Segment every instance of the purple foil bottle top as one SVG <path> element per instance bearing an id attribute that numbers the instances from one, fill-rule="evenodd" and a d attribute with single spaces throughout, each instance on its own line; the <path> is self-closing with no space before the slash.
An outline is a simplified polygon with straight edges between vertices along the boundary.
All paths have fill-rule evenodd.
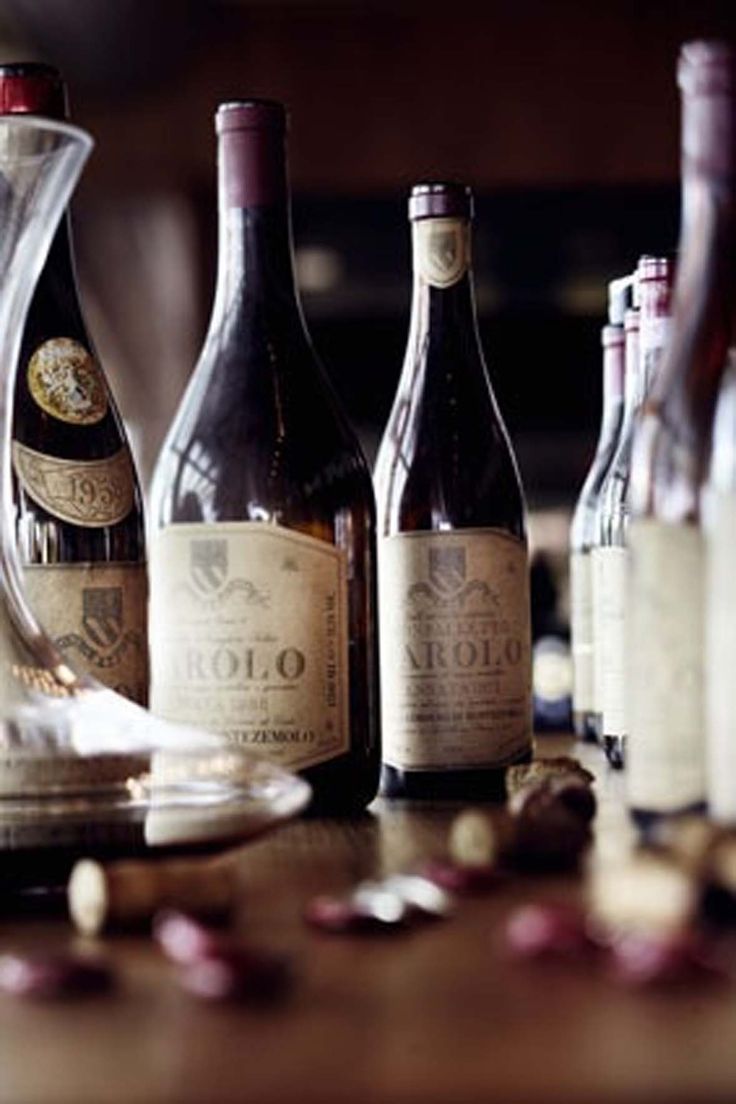
<path id="1" fill-rule="evenodd" d="M 470 188 L 457 182 L 428 182 L 415 185 L 412 189 L 409 201 L 409 217 L 411 221 L 435 217 L 458 217 L 468 219 L 473 219 L 473 196 Z"/>
<path id="2" fill-rule="evenodd" d="M 287 115 L 284 105 L 276 101 L 255 99 L 222 103 L 218 108 L 215 118 L 215 125 L 219 141 L 220 174 L 227 206 L 240 208 L 273 206 L 283 204 L 287 197 L 285 146 Z"/>

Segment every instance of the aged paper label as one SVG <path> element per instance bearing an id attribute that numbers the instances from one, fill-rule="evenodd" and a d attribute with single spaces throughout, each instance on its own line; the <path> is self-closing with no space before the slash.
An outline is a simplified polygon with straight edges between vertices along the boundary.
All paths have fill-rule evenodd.
<path id="1" fill-rule="evenodd" d="M 33 565 L 24 568 L 24 579 L 29 605 L 72 668 L 88 673 L 110 688 L 143 705 L 147 702 L 148 683 L 147 614 L 147 581 L 145 564 L 86 563 L 82 564 Z"/>
<path id="2" fill-rule="evenodd" d="M 467 271 L 470 263 L 470 232 L 468 220 L 459 218 L 427 218 L 412 222 L 413 264 L 415 272 L 429 284 L 439 288 L 447 288 L 458 282 Z"/>
<path id="3" fill-rule="evenodd" d="M 161 716 L 222 733 L 234 743 L 255 747 L 288 768 L 301 770 L 345 753 L 349 747 L 348 625 L 346 555 L 329 543 L 280 526 L 258 522 L 231 523 L 170 525 L 157 533 L 152 540 L 150 633 L 152 646 L 152 709 Z"/>
<path id="4" fill-rule="evenodd" d="M 643 519 L 632 521 L 628 531 L 630 555 L 628 606 L 628 673 L 630 692 L 630 729 L 627 753 L 627 779 L 629 802 L 636 809 L 666 813 L 701 802 L 705 793 L 704 707 L 703 702 L 703 598 L 704 544 L 701 532 L 695 527 Z"/>
<path id="5" fill-rule="evenodd" d="M 469 529 L 450 532 L 411 532 L 383 538 L 379 544 L 379 592 L 383 736 L 384 760 L 406 770 L 498 767 L 514 760 L 531 744 L 531 658 L 528 558 L 525 543 L 494 529 Z"/>
<path id="6" fill-rule="evenodd" d="M 721 822 L 736 823 L 736 573 L 733 553 L 736 548 L 736 495 L 709 491 L 709 524 L 706 537 L 705 644 L 705 694 L 707 749 L 707 797 L 709 814 Z"/>
<path id="7" fill-rule="evenodd" d="M 70 338 L 59 337 L 48 340 L 36 349 L 29 361 L 27 371 L 27 380 L 30 393 L 34 400 L 47 414 L 66 423 L 78 425 L 94 425 L 104 418 L 108 409 L 107 389 L 101 371 L 94 358 L 84 346 Z"/>
<path id="8" fill-rule="evenodd" d="M 592 561 L 590 553 L 575 551 L 570 555 L 570 593 L 573 671 L 573 703 L 575 711 L 588 712 L 594 710 L 593 689 L 593 621 L 592 592 Z"/>
<path id="9" fill-rule="evenodd" d="M 599 630 L 596 645 L 600 652 L 602 697 L 599 704 L 603 719 L 603 735 L 608 736 L 623 736 L 628 734 L 626 710 L 626 617 L 628 552 L 626 548 L 615 546 L 603 546 L 597 550 L 599 561 L 599 601 L 600 605 Z"/>
<path id="10" fill-rule="evenodd" d="M 99 528 L 117 524 L 129 514 L 134 504 L 134 480 L 132 464 L 128 449 L 123 447 L 111 457 L 92 461 L 70 460 L 44 455 L 14 440 L 12 447 L 12 456 L 15 473 L 25 492 L 49 513 L 60 519 L 82 527 Z"/>

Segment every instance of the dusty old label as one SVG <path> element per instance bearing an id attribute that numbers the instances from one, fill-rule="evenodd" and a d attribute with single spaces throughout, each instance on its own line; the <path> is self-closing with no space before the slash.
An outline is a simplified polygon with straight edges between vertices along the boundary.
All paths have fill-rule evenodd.
<path id="1" fill-rule="evenodd" d="M 655 812 L 669 812 L 702 802 L 705 791 L 705 764 L 703 686 L 703 579 L 704 561 L 702 533 L 694 526 L 663 523 L 647 519 L 634 520 L 629 527 L 630 566 L 628 600 L 628 674 L 630 690 L 630 730 L 627 757 L 627 778 L 629 801 L 634 808 Z"/>
<path id="2" fill-rule="evenodd" d="M 145 565 L 120 563 L 106 564 L 80 564 L 32 565 L 24 568 L 24 580 L 29 604 L 48 634 L 73 668 L 88 673 L 112 689 L 141 704 L 146 704 L 148 685 L 148 655 L 146 629 L 147 607 L 147 582 Z"/>
<path id="3" fill-rule="evenodd" d="M 94 425 L 105 417 L 108 407 L 107 389 L 99 366 L 86 348 L 72 339 L 59 337 L 48 340 L 36 349 L 29 361 L 27 371 L 27 380 L 30 393 L 37 404 L 47 413 L 58 420 L 77 425 Z"/>
<path id="4" fill-rule="evenodd" d="M 25 492 L 49 513 L 60 519 L 82 527 L 99 528 L 117 524 L 129 514 L 134 504 L 134 479 L 131 459 L 127 448 L 123 447 L 111 457 L 92 461 L 70 460 L 44 455 L 14 440 L 12 447 L 12 456 L 15 473 Z"/>
<path id="5" fill-rule="evenodd" d="M 570 558 L 570 592 L 573 674 L 573 705 L 576 712 L 588 712 L 594 709 L 593 690 L 593 620 L 592 597 L 592 560 L 589 552 L 572 552 Z"/>
<path id="6" fill-rule="evenodd" d="M 456 218 L 428 218 L 412 222 L 413 254 L 414 269 L 429 285 L 440 288 L 447 288 L 458 282 L 468 269 L 470 262 L 470 232 L 467 220 Z"/>
<path id="7" fill-rule="evenodd" d="M 600 652 L 602 697 L 600 703 L 604 736 L 623 736 L 628 734 L 626 707 L 626 613 L 628 552 L 626 548 L 617 546 L 603 546 L 597 550 L 600 576 L 598 593 L 600 606 L 599 629 L 596 645 Z"/>
<path id="8" fill-rule="evenodd" d="M 705 639 L 705 695 L 707 750 L 707 800 L 709 814 L 719 821 L 736 824 L 736 572 L 734 568 L 734 550 L 736 546 L 736 497 L 732 494 L 711 492 L 709 500 L 710 521 L 706 538 Z"/>
<path id="9" fill-rule="evenodd" d="M 235 743 L 260 749 L 285 766 L 300 770 L 342 754 L 349 749 L 348 624 L 346 555 L 333 545 L 283 527 L 257 522 L 176 525 L 163 529 L 154 537 L 151 560 L 152 709 L 162 716 L 219 732 Z"/>
<path id="10" fill-rule="evenodd" d="M 497 767 L 513 760 L 531 745 L 531 663 L 528 562 L 526 545 L 505 533 L 489 529 L 442 532 L 412 532 L 384 538 L 379 545 L 382 706 L 384 760 L 406 770 Z"/>

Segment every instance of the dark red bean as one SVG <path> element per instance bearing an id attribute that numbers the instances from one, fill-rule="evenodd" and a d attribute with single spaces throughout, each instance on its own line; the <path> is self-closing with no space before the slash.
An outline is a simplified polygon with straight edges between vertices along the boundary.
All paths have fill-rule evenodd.
<path id="1" fill-rule="evenodd" d="M 582 910 L 562 905 L 530 904 L 517 909 L 508 918 L 505 930 L 507 948 L 516 956 L 526 958 L 558 957 L 574 959 L 588 957 L 596 947 L 587 930 L 585 916 Z"/>
<path id="2" fill-rule="evenodd" d="M 469 866 L 454 863 L 448 860 L 430 860 L 421 868 L 421 874 L 441 888 L 459 895 L 482 895 L 497 887 L 502 877 L 495 865 Z"/>
<path id="3" fill-rule="evenodd" d="M 166 956 L 171 960 L 180 964 L 187 964 L 216 953 L 230 946 L 230 940 L 220 932 L 213 929 L 185 914 L 174 911 L 165 911 L 154 917 L 153 930 L 155 939 Z"/>
<path id="4" fill-rule="evenodd" d="M 283 957 L 267 952 L 240 947 L 228 949 L 188 963 L 179 974 L 179 982 L 185 990 L 201 999 L 214 1002 L 239 1001 L 258 1003 L 266 1003 L 277 1000 L 285 995 L 291 986 L 292 976 L 288 963 Z"/>
<path id="5" fill-rule="evenodd" d="M 115 981 L 114 974 L 108 965 L 91 957 L 75 954 L 24 954 L 12 953 L 0 956 L 0 991 L 15 996 L 49 999 L 84 996 L 106 992 L 112 989 Z"/>

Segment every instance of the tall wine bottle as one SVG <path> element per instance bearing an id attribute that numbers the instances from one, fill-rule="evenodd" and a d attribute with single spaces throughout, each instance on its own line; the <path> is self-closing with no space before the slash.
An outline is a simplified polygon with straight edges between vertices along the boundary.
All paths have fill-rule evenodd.
<path id="1" fill-rule="evenodd" d="M 84 322 L 77 290 L 68 215 L 58 230 L 32 300 L 22 340 L 15 392 L 12 451 L 17 536 L 28 598 L 34 612 L 71 665 L 143 705 L 148 693 L 147 589 L 142 499 L 125 431 Z M 65 87 L 57 71 L 45 65 L 27 63 L 0 65 L 0 112 L 31 113 L 59 119 L 67 117 Z"/>
<path id="2" fill-rule="evenodd" d="M 609 282 L 609 318 L 601 333 L 603 352 L 603 406 L 599 437 L 592 463 L 579 494 L 573 515 L 570 532 L 570 598 L 573 674 L 573 721 L 576 734 L 583 739 L 594 740 L 598 737 L 595 720 L 597 713 L 594 688 L 594 657 L 595 649 L 593 611 L 592 549 L 596 542 L 595 525 L 596 511 L 602 486 L 616 448 L 623 416 L 624 402 L 624 313 L 629 302 L 632 279 L 629 275 Z"/>
<path id="3" fill-rule="evenodd" d="M 379 514 L 379 581 L 384 764 L 381 789 L 389 796 L 466 798 L 494 796 L 502 792 L 504 767 L 531 756 L 531 683 L 529 582 L 524 500 L 516 462 L 490 384 L 477 329 L 470 264 L 471 192 L 459 184 L 417 184 L 408 202 L 413 244 L 414 289 L 408 344 L 395 401 L 379 451 L 375 473 Z"/>
<path id="4" fill-rule="evenodd" d="M 667 257 L 642 256 L 639 261 L 636 274 L 638 310 L 626 316 L 627 358 L 627 401 L 618 443 L 600 494 L 597 521 L 599 539 L 596 554 L 595 603 L 598 617 L 596 662 L 600 665 L 600 724 L 603 747 L 612 766 L 623 768 L 628 734 L 627 638 L 628 530 L 630 511 L 629 494 L 632 448 L 637 421 L 655 384 L 669 329 L 672 267 Z"/>
<path id="5" fill-rule="evenodd" d="M 251 100 L 222 104 L 217 111 L 219 198 L 219 264 L 213 312 L 202 353 L 157 463 L 152 490 L 151 578 L 152 708 L 163 717 L 215 729 L 237 744 L 258 749 L 307 778 L 314 788 L 313 808 L 346 812 L 364 807 L 376 793 L 379 766 L 374 499 L 369 470 L 311 345 L 302 316 L 294 277 L 285 156 L 286 113 L 282 105 L 271 101 Z"/>
<path id="6" fill-rule="evenodd" d="M 701 524 L 701 489 L 708 467 L 715 405 L 729 349 L 736 335 L 736 58 L 732 49 L 719 43 L 695 42 L 683 46 L 678 73 L 683 105 L 682 132 L 683 215 L 671 330 L 658 382 L 636 434 L 633 451 L 631 489 L 630 664 L 631 738 L 627 764 L 628 798 L 633 813 L 641 821 L 703 805 L 705 796 L 704 681 L 704 545 Z"/>

